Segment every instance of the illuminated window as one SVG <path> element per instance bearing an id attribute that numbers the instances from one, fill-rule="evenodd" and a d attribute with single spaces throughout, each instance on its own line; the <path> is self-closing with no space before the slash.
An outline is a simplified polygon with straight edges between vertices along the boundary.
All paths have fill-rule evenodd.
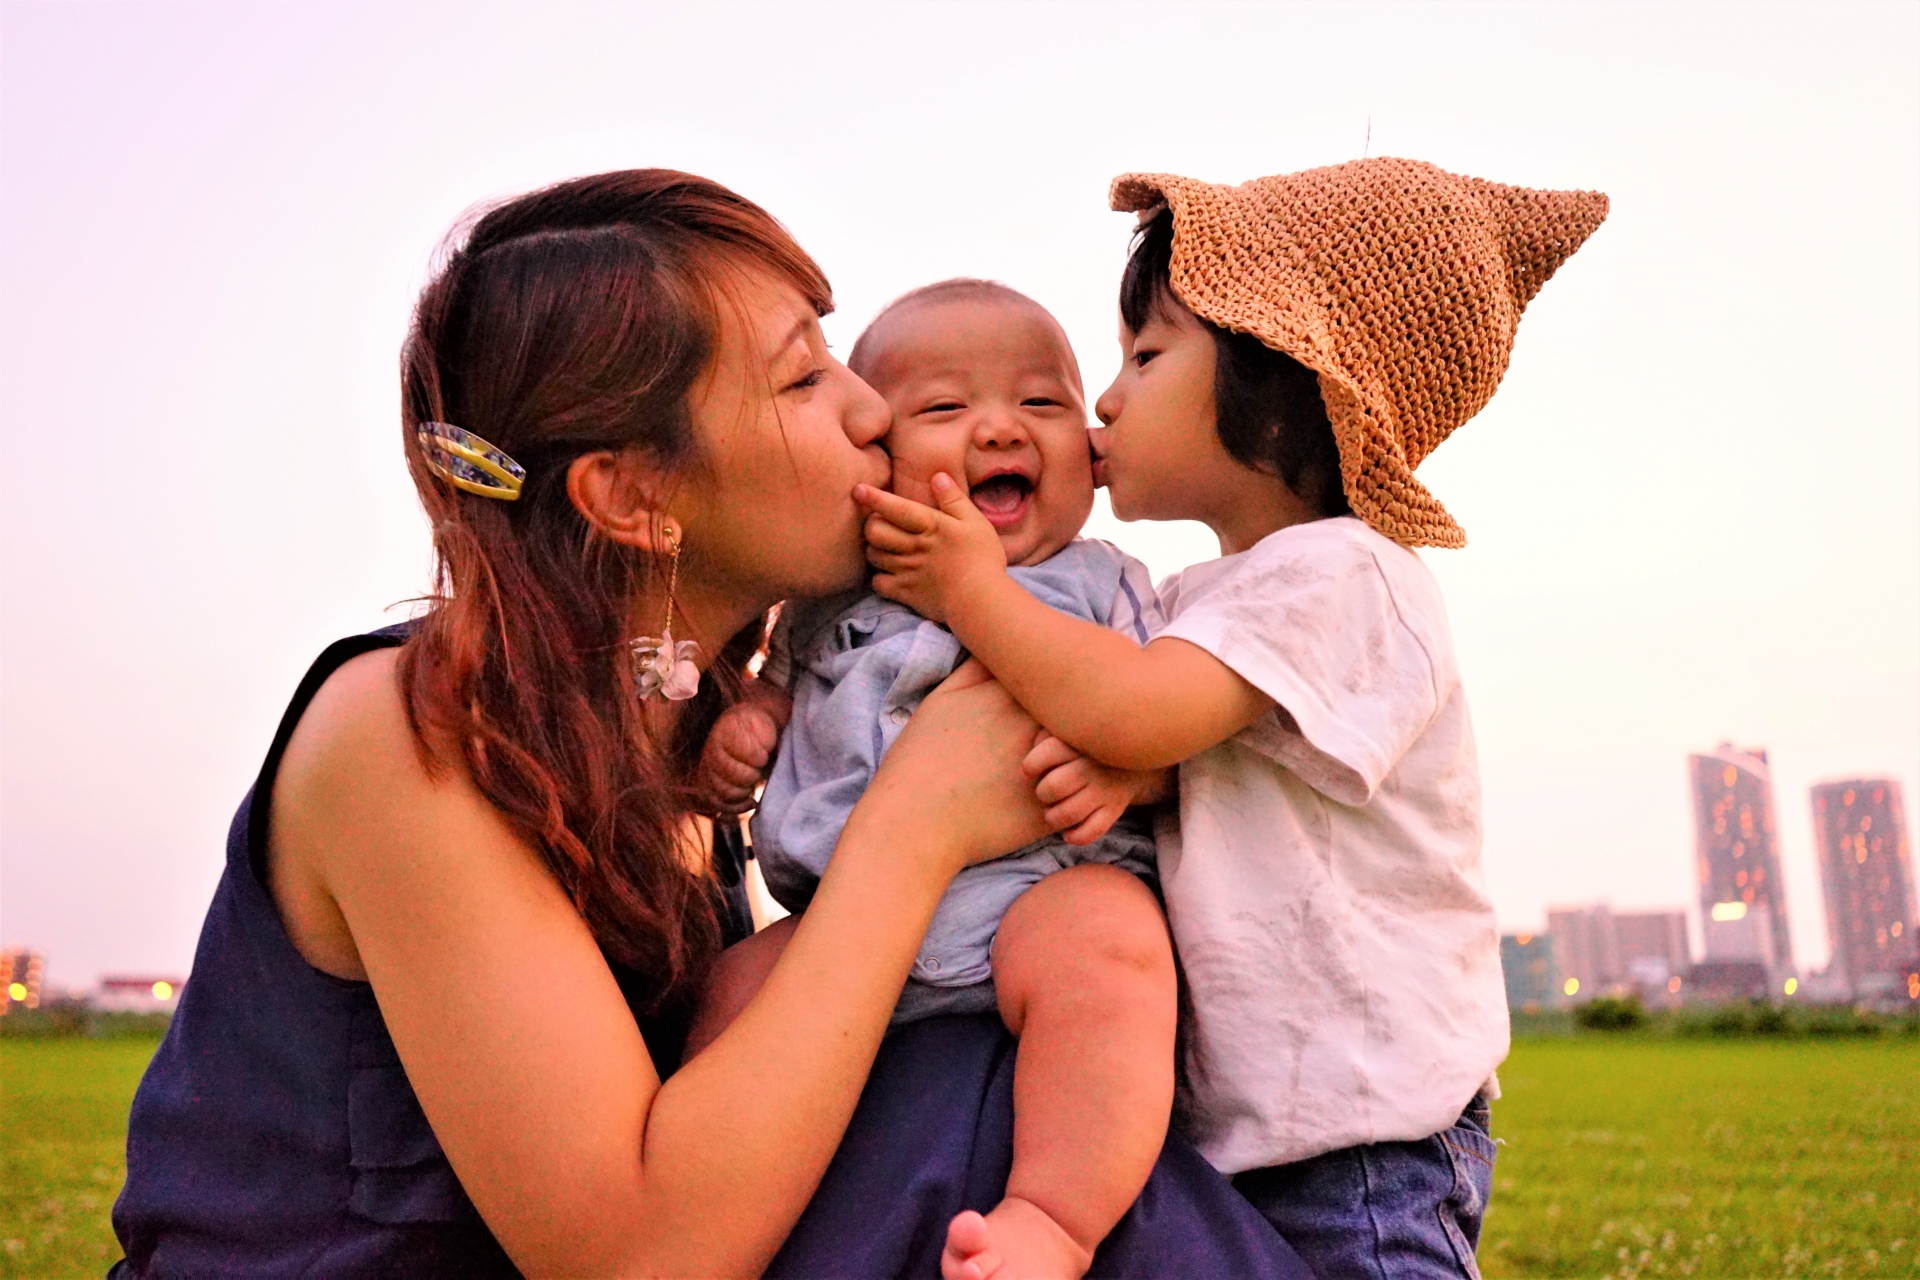
<path id="1" fill-rule="evenodd" d="M 1891 935 L 1896 938 L 1901 937 L 1903 930 L 1903 923 L 1899 921 L 1894 921 L 1890 927 L 1889 931 Z"/>
<path id="2" fill-rule="evenodd" d="M 1518 946 L 1524 947 L 1530 945 L 1532 939 L 1532 935 L 1527 933 L 1521 933 L 1516 936 L 1516 942 Z"/>
<path id="3" fill-rule="evenodd" d="M 1669 979 L 1667 986 L 1668 993 L 1678 993 L 1682 985 L 1681 977 L 1675 976 Z"/>
<path id="4" fill-rule="evenodd" d="M 1736 785 L 1738 774 L 1736 768 L 1730 765 L 1724 770 L 1723 777 L 1723 782 L 1726 787 L 1731 788 Z"/>
<path id="5" fill-rule="evenodd" d="M 1789 977 L 1785 982 L 1783 986 L 1783 991 L 1785 995 L 1792 996 L 1796 993 L 1798 984 L 1797 979 Z"/>
<path id="6" fill-rule="evenodd" d="M 1855 800 L 1855 792 L 1850 789 L 1843 793 L 1842 802 L 1843 806 L 1851 806 Z"/>
<path id="7" fill-rule="evenodd" d="M 16 982 L 9 984 L 7 991 L 9 999 L 18 1002 L 25 1001 L 27 990 L 24 984 Z"/>
<path id="8" fill-rule="evenodd" d="M 1563 988 L 1565 995 L 1572 996 L 1578 993 L 1580 986 L 1578 979 L 1574 978 L 1568 978 L 1565 983 Z"/>
<path id="9" fill-rule="evenodd" d="M 172 984 L 164 980 L 155 982 L 152 987 L 152 993 L 155 998 L 163 1001 L 171 998 L 173 994 Z"/>

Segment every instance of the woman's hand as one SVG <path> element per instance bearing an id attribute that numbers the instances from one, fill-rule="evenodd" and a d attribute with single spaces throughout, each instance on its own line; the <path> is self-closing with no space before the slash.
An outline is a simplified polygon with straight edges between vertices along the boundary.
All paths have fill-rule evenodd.
<path id="1" fill-rule="evenodd" d="M 969 660 L 929 695 L 885 757 L 848 825 L 881 823 L 902 847 L 923 846 L 952 859 L 952 869 L 1003 856 L 1050 833 L 1051 828 L 1021 764 L 1034 740 L 1037 725 L 976 660 Z M 899 841 L 901 831 L 925 835 L 926 840 Z"/>

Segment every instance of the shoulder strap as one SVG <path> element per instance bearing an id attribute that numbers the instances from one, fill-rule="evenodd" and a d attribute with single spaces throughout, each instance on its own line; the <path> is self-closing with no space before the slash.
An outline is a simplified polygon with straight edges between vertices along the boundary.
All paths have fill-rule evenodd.
<path id="1" fill-rule="evenodd" d="M 253 787 L 247 817 L 247 854 L 257 880 L 266 885 L 265 856 L 273 785 L 281 759 L 293 732 L 317 692 L 331 675 L 347 662 L 366 653 L 401 646 L 414 628 L 412 621 L 336 641 L 321 653 L 301 680 L 280 721 Z"/>

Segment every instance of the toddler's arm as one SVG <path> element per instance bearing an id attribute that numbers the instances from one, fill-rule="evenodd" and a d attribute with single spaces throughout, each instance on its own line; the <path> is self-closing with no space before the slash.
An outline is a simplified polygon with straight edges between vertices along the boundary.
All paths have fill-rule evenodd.
<path id="1" fill-rule="evenodd" d="M 999 536 L 952 479 L 942 473 L 932 480 L 938 510 L 867 486 L 856 488 L 855 497 L 869 512 L 866 529 L 876 591 L 946 625 L 1034 717 L 1060 739 L 1106 765 L 1135 770 L 1163 769 L 1224 741 L 1268 711 L 1274 701 L 1212 655 L 1180 639 L 1157 639 L 1143 648 L 1107 628 L 1055 611 L 1024 590 L 1007 574 Z"/>
<path id="2" fill-rule="evenodd" d="M 1174 777 L 1171 769 L 1131 770 L 1110 767 L 1090 758 L 1043 728 L 1021 767 L 1028 778 L 1035 780 L 1035 795 L 1046 808 L 1047 822 L 1071 845 L 1091 844 L 1106 834 L 1129 806 L 1167 801 L 1174 796 Z"/>

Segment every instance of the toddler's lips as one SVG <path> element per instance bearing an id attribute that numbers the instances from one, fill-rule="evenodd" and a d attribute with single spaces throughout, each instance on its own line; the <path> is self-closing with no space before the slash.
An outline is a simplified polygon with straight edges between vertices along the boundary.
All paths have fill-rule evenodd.
<path id="1" fill-rule="evenodd" d="M 971 489 L 970 496 L 975 506 L 995 528 L 1003 529 L 1017 524 L 1025 514 L 1031 502 L 1034 485 L 1026 476 L 1010 473 L 992 476 Z"/>

